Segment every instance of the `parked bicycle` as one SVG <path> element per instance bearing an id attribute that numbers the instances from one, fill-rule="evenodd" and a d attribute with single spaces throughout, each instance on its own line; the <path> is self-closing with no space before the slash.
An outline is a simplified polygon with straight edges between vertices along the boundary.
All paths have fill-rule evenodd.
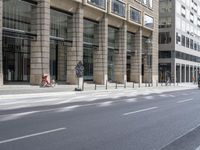
<path id="1" fill-rule="evenodd" d="M 56 84 L 55 80 L 50 80 L 50 83 L 48 80 L 48 75 L 44 74 L 43 76 L 42 74 L 42 80 L 40 84 L 40 87 L 55 87 L 56 85 Z"/>

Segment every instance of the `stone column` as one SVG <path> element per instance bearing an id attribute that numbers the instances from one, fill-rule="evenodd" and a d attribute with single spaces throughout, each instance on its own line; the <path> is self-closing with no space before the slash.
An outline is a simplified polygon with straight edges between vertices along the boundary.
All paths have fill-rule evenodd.
<path id="1" fill-rule="evenodd" d="M 136 32 L 134 40 L 134 46 L 135 54 L 134 54 L 132 58 L 131 56 L 131 81 L 133 81 L 133 82 L 141 84 L 142 80 L 141 70 L 142 60 L 142 30 L 140 27 L 139 30 Z"/>
<path id="2" fill-rule="evenodd" d="M 152 81 L 153 85 L 156 85 L 156 83 L 158 80 L 158 63 L 159 65 L 158 60 L 158 39 L 159 35 L 158 37 L 159 30 L 158 32 L 159 16 L 159 0 L 154 0 L 154 9 L 153 13 L 154 19 L 154 29 L 152 33 Z"/>
<path id="3" fill-rule="evenodd" d="M 72 47 L 68 48 L 67 55 L 67 83 L 70 84 L 76 84 L 78 82 L 75 71 L 75 66 L 77 65 L 78 61 L 82 61 L 83 63 L 83 16 L 84 12 L 82 4 L 79 4 L 79 5 L 76 11 L 73 16 L 73 27 L 72 31 L 73 35 L 73 40 Z"/>
<path id="4" fill-rule="evenodd" d="M 93 67 L 93 78 L 95 83 L 100 84 L 105 84 L 107 79 L 107 75 L 108 55 L 108 19 L 106 13 L 100 22 L 99 25 L 99 34 L 98 38 L 99 48 L 98 48 L 94 50 L 93 61 L 94 62 Z"/>
<path id="5" fill-rule="evenodd" d="M 32 41 L 31 44 L 31 62 L 30 79 L 30 83 L 33 84 L 39 84 L 41 81 L 42 74 L 47 74 L 50 79 L 49 57 L 50 55 L 50 30 L 50 0 L 38 0 L 38 3 L 36 11 L 35 16 L 33 16 L 33 20 L 35 20 L 36 25 L 35 23 L 34 29 L 37 33 L 37 37 L 36 41 Z"/>
<path id="6" fill-rule="evenodd" d="M 2 29 L 3 15 L 3 0 L 0 0 L 0 86 L 4 85 L 3 84 L 3 63 L 2 48 Z"/>
<path id="7" fill-rule="evenodd" d="M 119 52 L 115 54 L 115 60 L 114 65 L 115 63 L 114 73 L 115 71 L 114 76 L 115 76 L 114 78 L 116 82 L 121 83 L 126 83 L 126 78 L 127 80 L 126 73 L 126 66 L 127 56 L 126 58 L 127 52 L 126 54 L 127 46 L 127 26 L 125 22 L 124 22 L 122 27 L 120 28 L 119 33 Z"/>
<path id="8" fill-rule="evenodd" d="M 180 64 L 180 83 L 182 83 L 182 64 Z"/>

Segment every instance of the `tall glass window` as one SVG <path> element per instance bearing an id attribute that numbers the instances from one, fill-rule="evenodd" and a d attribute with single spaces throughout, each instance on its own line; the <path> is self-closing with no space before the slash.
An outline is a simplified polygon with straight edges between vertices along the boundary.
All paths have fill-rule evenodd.
<path id="1" fill-rule="evenodd" d="M 87 0 L 88 3 L 97 7 L 101 8 L 102 9 L 106 9 L 106 2 L 108 1 L 104 0 Z"/>
<path id="2" fill-rule="evenodd" d="M 32 24 L 35 24 L 36 19 L 33 19 L 36 14 L 36 4 L 31 3 L 20 0 L 3 0 L 3 27 L 14 29 L 21 30 L 28 32 L 32 32 L 33 31 Z"/>
<path id="3" fill-rule="evenodd" d="M 159 12 L 162 13 L 166 13 L 171 12 L 172 8 L 172 1 L 168 0 L 160 0 L 159 3 Z M 179 9 L 180 11 L 180 4 L 177 0 L 177 5 L 176 3 L 177 9 L 175 10 Z M 152 6 L 152 2 L 150 2 L 151 4 Z"/>
<path id="4" fill-rule="evenodd" d="M 115 80 L 114 76 L 115 60 L 116 62 L 115 57 L 115 51 L 118 51 L 119 47 L 118 43 L 119 43 L 118 41 L 119 29 L 111 27 L 108 27 L 108 79 L 109 81 L 113 81 Z"/>
<path id="5" fill-rule="evenodd" d="M 153 18 L 147 15 L 144 15 L 144 26 L 148 27 L 149 28 L 153 28 L 154 26 L 154 22 Z"/>
<path id="6" fill-rule="evenodd" d="M 86 44 L 89 43 L 94 45 L 98 45 L 98 23 L 96 23 L 96 22 L 84 19 L 84 27 L 83 36 L 83 40 Z"/>
<path id="7" fill-rule="evenodd" d="M 84 74 L 84 80 L 93 80 L 93 63 L 94 47 L 98 46 L 98 28 L 99 24 L 97 22 L 85 19 L 84 20 L 84 24 L 83 39 L 84 43 L 83 56 Z"/>
<path id="8" fill-rule="evenodd" d="M 112 13 L 113 13 L 122 17 L 125 17 L 126 6 L 125 3 L 122 2 L 118 0 L 112 0 L 112 5 L 111 10 L 112 8 Z"/>
<path id="9" fill-rule="evenodd" d="M 72 40 L 72 16 L 66 13 L 61 12 L 53 9 L 52 8 L 50 12 L 51 16 L 51 36 L 63 38 L 68 40 Z"/>
<path id="10" fill-rule="evenodd" d="M 118 41 L 119 29 L 111 27 L 108 27 L 108 47 L 115 49 L 118 49 Z"/>
<path id="11" fill-rule="evenodd" d="M 5 82 L 14 81 L 29 81 L 30 75 L 30 49 L 31 47 L 30 40 L 26 39 L 16 38 L 7 37 L 3 37 L 3 41 L 2 45 L 3 49 L 3 62 L 4 80 Z"/>
<path id="12" fill-rule="evenodd" d="M 131 7 L 130 8 L 130 17 L 131 21 L 133 21 L 140 24 L 141 22 L 141 12 Z"/>
<path id="13" fill-rule="evenodd" d="M 134 37 L 135 37 L 134 33 L 128 32 L 127 35 L 127 51 L 132 52 L 134 49 Z"/>

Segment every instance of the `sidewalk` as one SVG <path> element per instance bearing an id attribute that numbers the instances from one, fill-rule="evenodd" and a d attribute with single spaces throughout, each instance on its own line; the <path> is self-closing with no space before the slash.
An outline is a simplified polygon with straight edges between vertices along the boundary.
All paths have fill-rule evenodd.
<path id="1" fill-rule="evenodd" d="M 0 88 L 0 98 L 2 94 L 3 95 L 11 95 L 26 94 L 49 93 L 55 93 L 62 92 L 70 94 L 75 93 L 95 92 L 100 92 L 100 91 L 104 92 L 104 91 L 123 90 L 136 90 L 143 89 L 162 88 L 167 88 L 174 87 L 182 89 L 197 88 L 197 86 L 196 84 L 188 83 L 184 83 L 176 85 L 172 84 L 167 86 L 163 83 L 164 84 L 160 83 L 156 86 L 155 84 L 153 87 L 148 85 L 149 84 L 144 84 L 144 83 L 139 86 L 138 84 L 134 84 L 130 82 L 129 82 L 125 85 L 123 84 L 109 83 L 107 87 L 107 89 L 105 85 L 98 85 L 86 83 L 84 85 L 84 90 L 82 91 L 74 91 L 74 89 L 78 86 L 76 85 L 57 85 L 54 87 L 50 87 L 42 88 L 38 86 L 26 85 L 4 85 L 1 87 Z"/>
<path id="2" fill-rule="evenodd" d="M 48 106 L 67 104 L 70 105 L 76 105 L 80 103 L 87 103 L 89 104 L 93 102 L 107 101 L 108 99 L 112 101 L 121 100 L 127 99 L 134 100 L 134 97 L 141 96 L 152 99 L 151 94 L 157 94 L 161 96 L 174 98 L 170 93 L 171 92 L 190 89 L 198 89 L 197 86 L 191 83 L 187 84 L 182 84 L 167 86 L 159 84 L 159 86 L 150 87 L 146 87 L 144 83 L 140 88 L 136 83 L 133 89 L 133 84 L 128 83 L 126 88 L 122 85 L 118 85 L 116 90 L 116 84 L 109 84 L 107 91 L 104 86 L 98 85 L 94 91 L 96 85 L 92 84 L 85 84 L 85 91 L 74 91 L 75 85 L 59 85 L 53 88 L 41 88 L 37 86 L 23 85 L 6 85 L 0 88 L 0 111 L 7 110 L 25 108 L 31 107 Z"/>

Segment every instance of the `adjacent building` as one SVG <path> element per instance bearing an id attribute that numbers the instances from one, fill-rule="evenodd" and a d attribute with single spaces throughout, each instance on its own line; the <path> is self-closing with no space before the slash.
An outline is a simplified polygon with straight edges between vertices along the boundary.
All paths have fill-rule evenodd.
<path id="1" fill-rule="evenodd" d="M 159 7 L 159 13 L 160 17 L 159 20 L 159 81 L 163 82 L 170 78 L 174 82 L 191 82 L 197 79 L 200 66 L 200 0 L 160 0 Z"/>
<path id="2" fill-rule="evenodd" d="M 75 70 L 76 64 L 81 60 L 84 66 L 84 81 L 92 81 L 99 84 L 104 84 L 108 81 L 121 83 L 132 82 L 140 83 L 145 82 L 151 82 L 155 83 L 158 79 L 158 0 L 0 0 L 0 85 L 15 82 L 27 82 L 31 84 L 40 84 L 42 74 L 48 74 L 50 78 L 58 81 L 62 81 L 68 84 L 74 84 L 77 82 Z"/>

